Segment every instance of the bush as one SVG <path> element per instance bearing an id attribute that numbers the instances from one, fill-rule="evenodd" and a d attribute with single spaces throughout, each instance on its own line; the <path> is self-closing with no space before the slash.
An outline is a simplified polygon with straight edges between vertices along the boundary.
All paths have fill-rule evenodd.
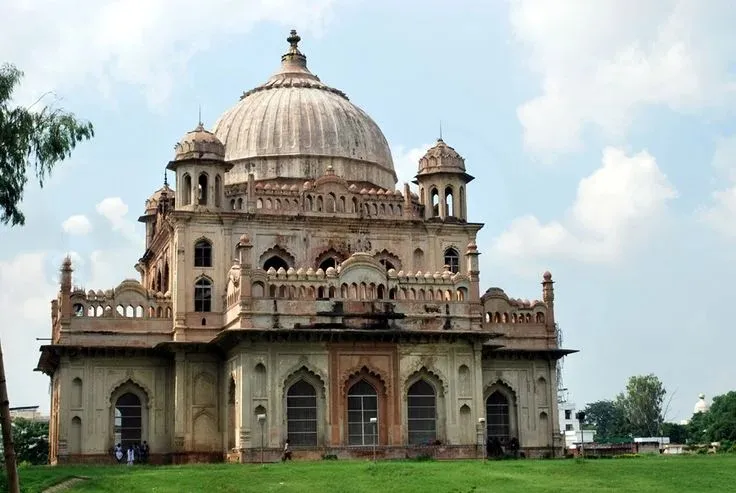
<path id="1" fill-rule="evenodd" d="M 338 458 L 336 454 L 323 454 L 322 456 L 322 460 L 337 460 Z"/>

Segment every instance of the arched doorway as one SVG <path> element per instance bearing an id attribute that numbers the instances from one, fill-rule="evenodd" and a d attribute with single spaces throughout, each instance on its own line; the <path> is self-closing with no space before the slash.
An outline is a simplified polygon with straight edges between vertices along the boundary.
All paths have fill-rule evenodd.
<path id="1" fill-rule="evenodd" d="M 130 446 L 143 442 L 143 419 L 142 404 L 140 398 L 135 394 L 131 392 L 126 392 L 116 399 L 114 413 L 114 440 L 115 444 L 121 444 L 124 449 Z"/>
<path id="2" fill-rule="evenodd" d="M 348 401 L 348 445 L 371 445 L 376 442 L 377 426 L 370 422 L 370 418 L 378 418 L 378 397 L 376 389 L 369 383 L 365 380 L 361 379 L 349 388 L 347 397 Z"/>
<path id="3" fill-rule="evenodd" d="M 317 394 L 314 386 L 304 380 L 299 380 L 288 388 L 286 400 L 287 428 L 287 436 L 292 446 L 316 446 L 318 442 L 317 413 Z"/>
<path id="4" fill-rule="evenodd" d="M 486 399 L 487 439 L 497 439 L 504 443 L 511 437 L 511 425 L 510 404 L 507 396 L 499 391 L 495 391 Z"/>
<path id="5" fill-rule="evenodd" d="M 409 387 L 407 394 L 408 438 L 409 445 L 424 445 L 433 443 L 437 438 L 437 401 L 434 387 L 424 379 L 420 379 Z"/>

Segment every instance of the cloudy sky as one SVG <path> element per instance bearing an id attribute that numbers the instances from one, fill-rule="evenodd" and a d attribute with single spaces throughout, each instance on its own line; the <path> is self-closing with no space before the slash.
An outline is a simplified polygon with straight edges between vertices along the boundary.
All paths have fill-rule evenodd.
<path id="1" fill-rule="evenodd" d="M 401 181 L 409 181 L 424 150 L 437 138 L 441 119 L 444 139 L 464 156 L 475 179 L 468 192 L 470 218 L 486 224 L 479 237 L 482 289 L 499 285 L 513 298 L 541 298 L 541 273 L 548 268 L 556 279 L 556 308 L 566 347 L 582 350 L 565 361 L 564 385 L 578 404 L 615 396 L 632 374 L 656 373 L 673 395 L 668 418 L 688 418 L 700 391 L 711 397 L 734 388 L 736 332 L 727 308 L 736 277 L 736 118 L 736 11 L 729 0 L 559 0 L 469 0 L 405 2 L 382 0 L 209 0 L 42 1 L 10 0 L 0 3 L 0 60 L 14 63 L 27 74 L 15 100 L 25 104 L 52 90 L 60 105 L 93 122 L 98 135 L 59 167 L 43 189 L 30 185 L 22 205 L 28 222 L 24 228 L 0 228 L 0 331 L 8 371 L 11 405 L 48 405 L 48 378 L 34 372 L 40 338 L 50 336 L 50 300 L 56 295 L 59 263 L 67 252 L 74 252 L 75 283 L 94 290 L 111 288 L 124 278 L 136 277 L 133 265 L 143 252 L 142 228 L 136 221 L 148 195 L 162 184 L 165 166 L 179 137 L 196 125 L 199 106 L 209 126 L 247 90 L 261 83 L 276 69 L 290 28 L 298 28 L 311 70 L 331 86 L 340 88 L 379 123 L 390 143 Z"/>

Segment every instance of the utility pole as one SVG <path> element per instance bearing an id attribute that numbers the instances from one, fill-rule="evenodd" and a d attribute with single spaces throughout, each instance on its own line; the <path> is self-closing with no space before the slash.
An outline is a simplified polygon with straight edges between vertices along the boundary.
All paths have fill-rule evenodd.
<path id="1" fill-rule="evenodd" d="M 1 343 L 0 344 L 0 423 L 2 427 L 2 435 L 4 451 L 4 457 L 6 469 L 8 488 L 8 493 L 20 493 L 19 482 L 16 465 L 16 458 L 12 436 L 12 424 L 10 414 L 8 392 L 7 394 L 6 376 L 4 367 Z"/>

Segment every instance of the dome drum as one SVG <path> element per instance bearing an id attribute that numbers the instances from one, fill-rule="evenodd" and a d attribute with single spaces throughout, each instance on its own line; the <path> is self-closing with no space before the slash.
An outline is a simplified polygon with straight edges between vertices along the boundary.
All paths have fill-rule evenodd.
<path id="1" fill-rule="evenodd" d="M 277 180 L 281 183 L 292 182 L 299 184 L 303 183 L 305 179 L 315 179 L 323 175 L 331 166 L 337 176 L 344 177 L 351 183 L 356 183 L 360 186 L 378 186 L 392 190 L 396 181 L 394 172 L 385 168 L 366 166 L 365 162 L 359 160 L 340 157 L 326 156 L 299 155 L 301 156 L 271 156 L 257 157 L 235 163 L 231 169 L 225 176 L 225 185 L 231 185 L 248 182 L 248 174 L 253 173 L 255 181 Z"/>

